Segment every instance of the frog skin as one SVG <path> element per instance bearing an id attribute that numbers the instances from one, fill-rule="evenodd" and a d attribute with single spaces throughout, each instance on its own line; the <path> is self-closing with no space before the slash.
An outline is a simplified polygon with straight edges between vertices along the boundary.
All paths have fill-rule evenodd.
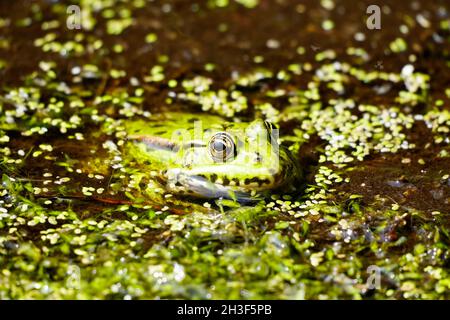
<path id="1" fill-rule="evenodd" d="M 140 170 L 144 170 L 164 183 L 166 190 L 171 193 L 206 198 L 223 198 L 236 200 L 242 202 L 255 200 L 275 189 L 288 190 L 301 176 L 301 171 L 289 151 L 278 143 L 277 135 L 278 131 L 274 125 L 260 119 L 249 122 L 228 122 L 217 116 L 201 114 L 167 113 L 153 116 L 151 120 L 140 120 L 126 121 L 124 125 L 127 136 L 126 151 L 139 166 Z"/>

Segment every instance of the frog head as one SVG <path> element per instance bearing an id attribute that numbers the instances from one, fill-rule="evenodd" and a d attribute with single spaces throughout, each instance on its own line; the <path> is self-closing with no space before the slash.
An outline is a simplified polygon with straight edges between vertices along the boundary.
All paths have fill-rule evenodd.
<path id="1" fill-rule="evenodd" d="M 221 197 L 242 200 L 252 199 L 263 191 L 277 188 L 298 177 L 299 171 L 288 151 L 279 145 L 278 136 L 278 129 L 271 123 L 259 119 L 249 123 L 228 123 L 212 125 L 204 130 L 205 123 L 194 123 L 194 127 L 190 130 L 177 130 L 171 140 L 177 142 L 178 147 L 172 165 L 164 173 L 167 180 L 167 187 L 171 192 L 189 194 L 209 198 L 217 198 Z"/>

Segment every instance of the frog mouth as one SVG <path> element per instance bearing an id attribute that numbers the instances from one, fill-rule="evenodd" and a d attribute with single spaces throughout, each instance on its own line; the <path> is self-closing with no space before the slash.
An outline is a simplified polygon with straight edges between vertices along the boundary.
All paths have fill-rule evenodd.
<path id="1" fill-rule="evenodd" d="M 212 182 L 204 177 L 196 175 L 188 175 L 177 170 L 172 170 L 167 173 L 167 189 L 172 192 L 189 195 L 202 198 L 217 199 L 221 198 L 235 200 L 239 202 L 252 202 L 261 199 L 258 195 L 253 195 L 249 192 L 234 190 L 228 186 L 224 186 L 220 184 Z"/>

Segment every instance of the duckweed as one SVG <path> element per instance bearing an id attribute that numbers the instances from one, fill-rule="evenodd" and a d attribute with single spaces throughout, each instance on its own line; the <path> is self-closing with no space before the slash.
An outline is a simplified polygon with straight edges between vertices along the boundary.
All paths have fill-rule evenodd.
<path id="1" fill-rule="evenodd" d="M 142 1 L 78 1 L 82 10 L 81 29 L 66 30 L 66 6 L 57 2 L 50 7 L 37 3 L 33 10 L 24 6 L 15 17 L 0 16 L 0 211 L 0 299 L 268 299 L 448 299 L 450 290 L 449 259 L 450 168 L 449 163 L 450 100 L 448 52 L 442 48 L 448 41 L 449 22 L 433 2 L 424 4 L 440 21 L 431 21 L 428 16 L 407 8 L 393 17 L 400 27 L 387 31 L 372 48 L 373 35 L 363 24 L 349 35 L 337 34 L 362 18 L 344 3 L 353 19 L 342 18 L 334 1 L 322 1 L 312 4 L 267 3 L 255 0 L 214 1 L 188 6 Z M 167 192 L 155 173 L 138 171 L 123 149 L 126 142 L 125 119 L 151 119 L 158 113 L 172 110 L 218 114 L 232 121 L 245 121 L 260 117 L 280 127 L 282 144 L 289 148 L 303 170 L 304 178 L 293 190 L 278 190 L 250 205 L 222 199 L 208 201 L 182 198 Z M 373 288 L 368 281 L 372 268 L 379 271 L 380 287 Z M 300 17 L 310 10 L 325 10 L 325 15 L 311 15 L 308 27 Z M 416 35 L 429 37 L 417 44 Z M 41 19 L 36 18 L 32 10 L 40 12 Z"/>

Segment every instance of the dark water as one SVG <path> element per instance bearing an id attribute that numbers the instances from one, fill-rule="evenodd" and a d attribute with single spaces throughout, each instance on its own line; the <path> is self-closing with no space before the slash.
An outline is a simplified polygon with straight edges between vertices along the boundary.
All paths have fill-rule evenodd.
<path id="1" fill-rule="evenodd" d="M 81 1 L 83 29 L 70 31 L 66 25 L 68 3 L 57 1 L 0 1 L 0 140 L 4 194 L 1 203 L 8 215 L 0 225 L 1 249 L 0 267 L 12 272 L 3 276 L 0 297 L 111 298 L 138 297 L 292 298 L 306 286 L 306 297 L 448 298 L 450 183 L 449 138 L 450 118 L 450 9 L 447 1 L 383 1 L 381 5 L 381 30 L 368 30 L 366 9 L 372 1 L 259 1 L 257 6 L 249 9 L 234 0 L 222 8 L 213 1 L 178 1 Z M 226 92 L 223 109 L 233 105 L 233 93 L 245 97 L 245 107 L 227 120 L 248 120 L 265 114 L 261 105 L 270 104 L 272 112 L 286 112 L 276 120 L 306 175 L 302 191 L 271 206 L 268 198 L 259 212 L 245 209 L 220 217 L 220 223 L 211 228 L 204 218 L 178 217 L 186 226 L 178 230 L 165 220 L 164 202 L 150 210 L 125 193 L 131 172 L 120 173 L 103 144 L 108 141 L 119 142 L 115 121 L 173 110 L 201 113 L 205 80 L 210 94 Z M 69 262 L 81 267 L 82 281 L 97 280 L 95 288 L 63 294 L 60 287 Z M 185 278 L 158 286 L 143 277 L 159 280 L 145 266 L 160 265 L 168 275 L 174 264 L 184 266 Z M 370 264 L 382 268 L 382 289 L 373 291 L 365 288 L 366 270 Z M 114 280 L 123 286 L 114 292 L 107 280 L 111 271 L 126 255 L 125 267 L 131 275 Z M 50 294 L 38 289 L 30 297 L 22 289 L 34 283 L 51 285 Z M 41 237 L 53 227 L 63 240 L 49 244 Z M 146 231 L 136 237 L 118 222 L 129 223 Z M 89 221 L 98 222 L 108 220 L 109 232 L 88 226 Z M 276 266 L 258 255 L 259 251 L 277 255 Z M 48 219 L 65 211 L 72 213 L 54 224 Z M 9 293 L 15 279 L 22 279 L 26 285 L 19 285 L 15 295 Z M 243 272 L 237 273 L 224 267 L 231 261 Z M 29 223 L 37 216 L 46 217 L 42 223 Z M 270 289 L 260 284 L 271 279 L 275 283 Z M 178 214 L 178 202 L 166 202 Z M 192 88 L 182 81 L 197 79 Z M 121 243 L 115 247 L 105 233 Z M 94 195 L 84 192 L 83 187 L 93 188 Z M 87 226 L 76 233 L 76 226 L 81 223 Z M 225 109 L 207 110 L 223 115 Z M 203 201 L 191 201 L 203 209 Z M 334 178 L 323 167 L 340 176 Z M 280 209 L 272 215 L 267 208 Z M 240 283 L 233 290 L 232 279 Z M 354 157 L 345 163 L 341 157 Z M 90 252 L 85 256 L 75 249 Z M 190 251 L 195 246 L 201 254 Z M 285 209 L 297 201 L 295 208 Z"/>

